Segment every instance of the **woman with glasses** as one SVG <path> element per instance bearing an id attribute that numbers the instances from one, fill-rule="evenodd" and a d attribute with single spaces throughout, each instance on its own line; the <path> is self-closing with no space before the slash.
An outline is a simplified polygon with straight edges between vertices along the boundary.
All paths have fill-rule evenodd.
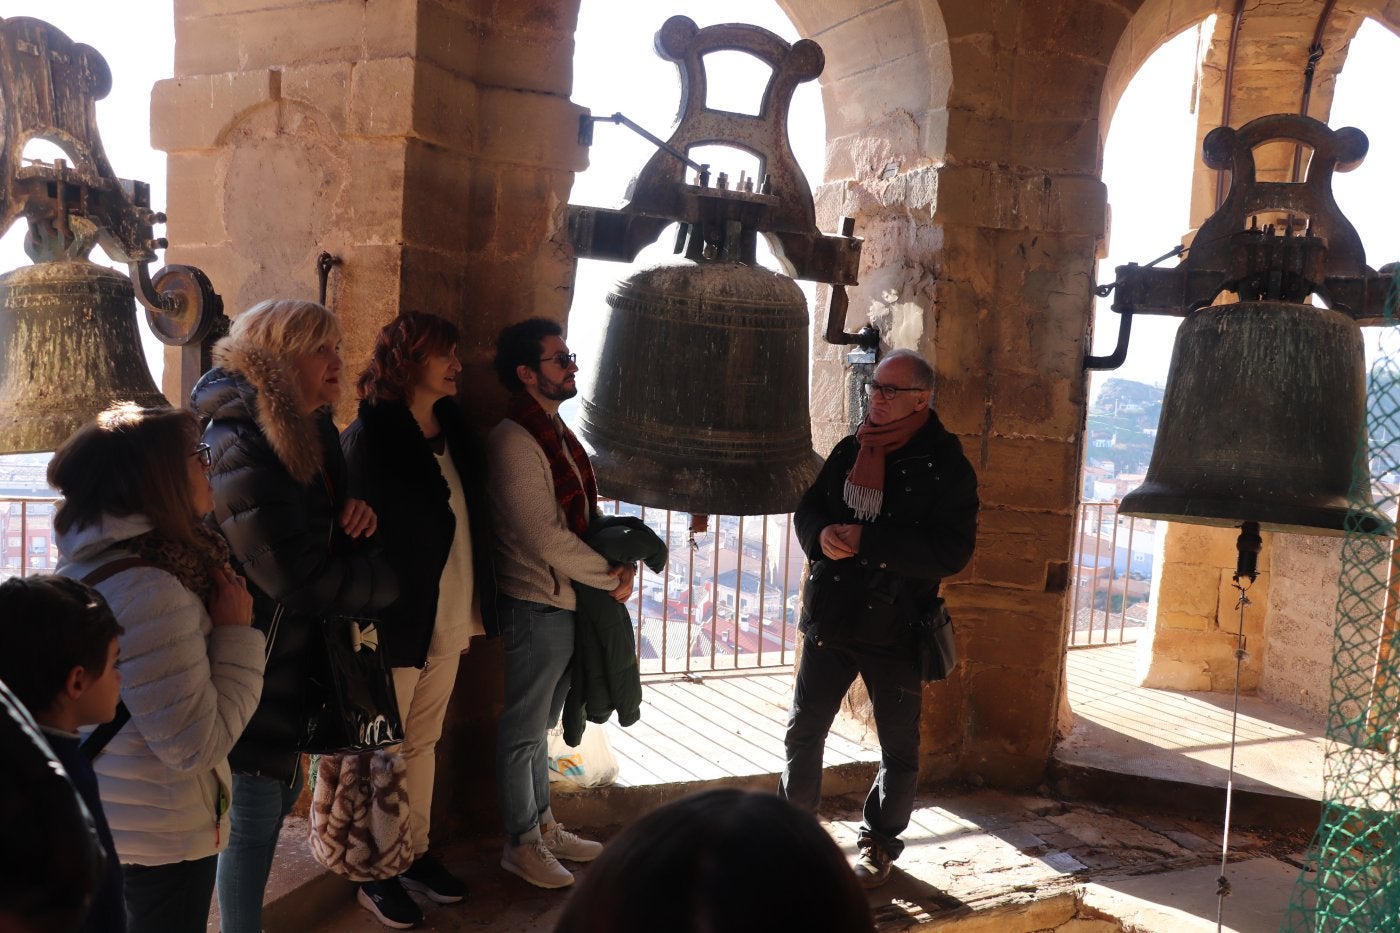
<path id="1" fill-rule="evenodd" d="M 90 582 L 104 596 L 124 630 L 119 637 L 121 694 L 116 730 L 94 760 L 103 805 L 122 864 L 128 929 L 134 933 L 192 933 L 205 930 L 215 879 L 216 856 L 229 839 L 231 778 L 228 755 L 256 707 L 263 680 L 264 636 L 252 626 L 252 601 L 242 579 L 231 569 L 224 540 L 201 520 L 214 506 L 208 475 L 209 449 L 199 442 L 198 422 L 190 411 L 121 404 L 105 411 L 62 444 L 48 467 L 48 482 L 62 494 L 54 519 L 60 555 L 59 574 Z"/>
<path id="2" fill-rule="evenodd" d="M 245 574 L 254 597 L 254 624 L 269 637 L 263 692 L 256 711 L 229 758 L 235 774 L 231 837 L 219 860 L 217 883 L 221 933 L 259 933 L 264 894 L 282 822 L 301 791 L 303 771 L 297 743 L 304 726 L 304 703 L 318 622 L 328 615 L 374 615 L 399 595 L 394 574 L 383 558 L 363 541 L 376 530 L 376 516 L 366 503 L 348 495 L 345 465 L 331 411 L 340 394 L 339 323 L 328 309 L 310 300 L 284 299 L 263 301 L 238 315 L 212 352 L 215 368 L 203 375 L 191 394 L 195 411 L 207 424 L 203 439 L 211 446 L 214 517 L 228 542 L 234 564 Z"/>
<path id="3" fill-rule="evenodd" d="M 455 401 L 462 367 L 457 355 L 458 329 L 445 318 L 409 311 L 382 327 L 368 365 L 358 380 L 359 416 L 341 436 L 353 487 L 362 492 L 380 517 L 379 538 L 399 578 L 401 597 L 382 614 L 381 647 L 391 665 L 406 736 L 399 750 L 405 762 L 410 831 L 415 860 L 402 876 L 360 884 L 359 901 L 384 924 L 398 928 L 415 923 L 423 916 L 408 892 L 413 890 L 440 904 L 461 902 L 468 888 L 429 853 L 430 817 L 435 774 L 435 751 L 460 662 L 474 638 L 496 628 L 484 450 Z"/>

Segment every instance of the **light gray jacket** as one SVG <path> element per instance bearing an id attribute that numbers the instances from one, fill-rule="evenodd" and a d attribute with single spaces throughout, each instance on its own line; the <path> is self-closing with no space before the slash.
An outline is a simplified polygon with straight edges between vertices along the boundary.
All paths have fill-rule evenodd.
<path id="1" fill-rule="evenodd" d="M 609 591 L 616 588 L 618 580 L 609 575 L 609 563 L 571 530 L 555 494 L 551 469 L 547 455 L 530 432 L 510 418 L 502 420 L 488 436 L 490 499 L 497 539 L 497 580 L 500 591 L 512 597 L 572 610 L 577 606 L 572 582 Z"/>
<path id="2" fill-rule="evenodd" d="M 125 629 L 120 639 L 121 696 L 132 716 L 94 762 L 103 806 L 121 862 L 152 866 L 203 858 L 221 851 L 228 839 L 231 780 L 227 755 L 255 709 L 262 686 L 264 635 L 250 626 L 214 626 L 202 601 L 168 572 L 146 565 L 118 572 L 96 585 Z M 152 528 L 144 516 L 104 516 L 99 522 L 59 534 L 59 573 L 78 580 L 115 559 L 133 556 L 126 542 Z"/>

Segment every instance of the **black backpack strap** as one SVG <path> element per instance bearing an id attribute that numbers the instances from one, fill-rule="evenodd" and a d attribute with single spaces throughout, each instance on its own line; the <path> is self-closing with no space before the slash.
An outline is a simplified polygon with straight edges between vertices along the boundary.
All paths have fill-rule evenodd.
<path id="1" fill-rule="evenodd" d="M 80 745 L 80 749 L 87 758 L 91 761 L 95 760 L 121 728 L 130 720 L 131 714 L 123 700 L 118 705 L 113 719 L 100 725 L 89 734 Z"/>
<path id="2" fill-rule="evenodd" d="M 80 745 L 80 749 L 90 761 L 95 759 L 117 733 L 131 719 L 131 714 L 123 700 L 118 705 L 112 720 L 97 727 Z M 93 586 L 125 570 L 141 566 L 157 566 L 150 561 L 143 558 L 133 556 L 114 560 L 97 568 L 80 580 L 84 585 Z"/>

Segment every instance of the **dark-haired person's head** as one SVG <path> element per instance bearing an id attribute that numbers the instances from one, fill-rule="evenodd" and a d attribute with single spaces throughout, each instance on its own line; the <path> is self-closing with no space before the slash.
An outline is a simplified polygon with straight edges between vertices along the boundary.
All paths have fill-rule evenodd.
<path id="1" fill-rule="evenodd" d="M 357 391 L 360 398 L 374 405 L 382 401 L 399 401 L 412 405 L 416 390 L 423 388 L 439 398 L 456 391 L 455 378 L 461 365 L 455 360 L 460 331 L 453 323 L 438 315 L 409 311 L 400 315 L 383 327 L 377 336 L 369 364 L 357 379 Z M 430 371 L 435 358 L 448 358 L 456 366 L 446 365 L 441 375 Z"/>
<path id="2" fill-rule="evenodd" d="M 776 929 L 864 933 L 875 930 L 866 897 L 839 848 L 815 818 L 773 794 L 725 788 L 698 793 L 663 806 L 640 819 L 609 844 L 572 893 L 554 933 L 768 933 Z"/>
<path id="3" fill-rule="evenodd" d="M 0 930 L 4 933 L 71 933 L 81 926 L 102 877 L 103 853 L 89 810 L 41 735 L 29 712 L 4 681 L 0 680 L 0 819 Z"/>
<path id="4" fill-rule="evenodd" d="M 525 366 L 538 371 L 541 363 L 542 345 L 546 338 L 562 336 L 563 328 L 558 322 L 537 316 L 505 327 L 498 336 L 493 366 L 502 385 L 512 393 L 524 391 L 525 387 L 517 373 L 517 367 Z"/>
<path id="5" fill-rule="evenodd" d="M 117 636 L 123 631 L 101 594 L 80 582 L 59 576 L 12 577 L 0 584 L 0 640 L 6 647 L 0 654 L 0 677 L 36 718 L 43 722 L 58 702 L 69 696 L 75 676 L 86 686 L 110 678 L 120 685 L 111 668 Z M 82 725 L 111 720 L 119 696 L 106 683 L 78 703 L 85 703 Z"/>
<path id="6" fill-rule="evenodd" d="M 105 514 L 117 516 L 144 515 L 162 537 L 178 541 L 192 542 L 195 504 L 207 498 L 207 484 L 198 461 L 199 429 L 195 414 L 183 408 L 145 408 L 126 402 L 112 406 L 72 434 L 56 451 L 47 469 L 48 483 L 64 496 L 55 514 L 54 527 L 61 533 L 95 523 Z"/>

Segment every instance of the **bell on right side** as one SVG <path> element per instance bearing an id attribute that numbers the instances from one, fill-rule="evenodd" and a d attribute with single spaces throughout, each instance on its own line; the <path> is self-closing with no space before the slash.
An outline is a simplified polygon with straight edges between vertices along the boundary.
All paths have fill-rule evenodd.
<path id="1" fill-rule="evenodd" d="M 1360 329 L 1352 318 L 1330 309 L 1283 302 L 1248 301 L 1204 308 L 1187 317 L 1178 329 L 1156 440 L 1144 483 L 1121 500 L 1120 514 L 1225 526 L 1256 520 L 1266 530 L 1313 534 L 1341 534 L 1349 530 L 1376 533 L 1388 530 L 1389 522 L 1373 508 L 1368 483 L 1363 483 L 1365 507 L 1357 510 L 1351 503 L 1353 476 L 1366 447 L 1364 351 Z"/>
<path id="2" fill-rule="evenodd" d="M 1133 313 L 1183 315 L 1176 338 L 1153 452 L 1143 484 L 1123 497 L 1118 510 L 1121 515 L 1225 526 L 1255 523 L 1268 530 L 1310 534 L 1392 534 L 1393 522 L 1376 507 L 1371 490 L 1366 423 L 1366 377 L 1361 325 L 1394 324 L 1386 312 L 1390 275 L 1367 267 L 1360 237 L 1332 199 L 1331 175 L 1359 166 L 1370 146 L 1363 132 L 1350 126 L 1335 130 L 1303 114 L 1275 114 L 1254 119 L 1241 128 L 1217 127 L 1203 141 L 1203 159 L 1209 167 L 1230 174 L 1229 195 L 1194 235 L 1187 259 L 1174 268 L 1130 265 L 1117 267 L 1115 311 L 1123 316 L 1117 349 L 1110 355 L 1086 358 L 1086 369 L 1112 368 L 1123 363 Z M 1255 149 L 1280 140 L 1311 151 L 1305 180 L 1297 158 L 1293 181 L 1261 181 L 1256 177 Z M 1237 303 L 1212 304 L 1222 293 L 1234 293 Z"/>

